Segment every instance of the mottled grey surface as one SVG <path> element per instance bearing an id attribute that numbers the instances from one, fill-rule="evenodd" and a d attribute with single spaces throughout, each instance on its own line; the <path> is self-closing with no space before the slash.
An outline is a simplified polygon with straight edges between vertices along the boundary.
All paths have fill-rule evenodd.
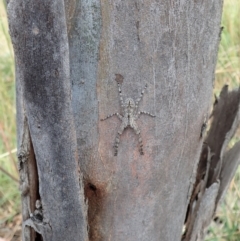
<path id="1" fill-rule="evenodd" d="M 202 124 L 210 106 L 219 38 L 222 1 L 138 1 L 107 0 L 99 3 L 95 1 L 81 1 L 77 3 L 74 26 L 69 31 L 71 60 L 72 100 L 76 123 L 80 166 L 85 180 L 85 192 L 89 206 L 88 218 L 90 227 L 90 240 L 134 240 L 160 240 L 167 241 L 180 239 L 192 183 L 195 177 L 194 173 L 199 156 L 202 142 L 199 138 Z M 120 139 L 117 158 L 115 157 L 113 145 L 120 123 L 116 116 L 103 122 L 99 120 L 112 113 L 120 111 L 117 83 L 114 78 L 117 73 L 124 77 L 122 86 L 124 97 L 138 98 L 143 85 L 149 84 L 139 109 L 156 113 L 156 118 L 141 116 L 138 122 L 143 138 L 144 157 L 140 155 L 138 149 L 138 138 L 131 129 L 126 129 Z"/>
<path id="2" fill-rule="evenodd" d="M 221 184 L 220 186 L 218 195 L 217 199 L 218 203 L 224 196 L 229 186 L 229 185 L 235 174 L 240 162 L 240 142 L 237 142 L 234 146 L 233 148 L 232 148 L 224 154 L 223 159 L 223 163 L 220 175 Z"/>
<path id="3" fill-rule="evenodd" d="M 190 237 L 190 241 L 204 241 L 205 233 L 206 232 L 205 228 L 208 227 L 212 219 L 214 211 L 216 207 L 216 201 L 219 189 L 220 183 L 218 182 L 214 182 L 210 187 L 206 188 L 205 193 L 203 194 L 199 209 L 197 213 L 194 221 L 195 221 L 193 229 L 193 231 Z"/>
<path id="4" fill-rule="evenodd" d="M 36 191 L 42 203 L 43 211 L 43 217 L 41 233 L 43 240 L 52 241 L 66 240 L 73 241 L 86 240 L 86 226 L 84 214 L 84 204 L 82 191 L 79 182 L 79 178 L 77 158 L 77 147 L 75 129 L 71 104 L 70 93 L 71 93 L 67 28 L 65 20 L 64 1 L 55 1 L 21 0 L 16 2 L 12 0 L 8 2 L 8 11 L 10 30 L 16 58 L 18 88 L 22 89 L 16 93 L 21 95 L 18 100 L 23 99 L 23 106 L 18 106 L 20 112 L 19 115 L 18 130 L 20 143 L 25 130 L 29 128 L 35 158 L 38 171 L 39 185 Z M 28 210 L 28 218 L 34 210 L 27 202 Z M 31 198 L 31 203 L 35 202 L 34 197 L 30 195 L 31 191 L 27 194 Z M 24 122 L 25 116 L 29 127 L 24 126 Z M 30 189 L 36 188 L 36 185 L 30 185 Z M 25 237 L 25 240 L 33 240 L 33 238 Z M 28 170 L 30 176 L 32 170 Z M 24 218 L 27 218 L 26 212 Z"/>
<path id="5" fill-rule="evenodd" d="M 97 75 L 99 51 L 99 46 L 101 26 L 100 3 L 98 0 L 90 1 L 76 1 L 73 25 L 70 30 L 69 35 L 70 59 L 70 64 L 72 87 L 72 102 L 77 133 L 77 142 L 80 155 L 81 165 L 81 170 L 85 172 L 85 163 L 88 163 L 93 154 L 97 157 L 98 155 L 98 109 L 97 86 Z"/>

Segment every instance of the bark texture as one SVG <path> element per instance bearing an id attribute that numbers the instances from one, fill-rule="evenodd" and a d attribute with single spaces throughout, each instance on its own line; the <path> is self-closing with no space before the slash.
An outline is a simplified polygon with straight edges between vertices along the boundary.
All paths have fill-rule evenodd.
<path id="1" fill-rule="evenodd" d="M 24 240 L 33 240 L 34 232 L 40 233 L 44 241 L 75 240 L 106 241 L 140 241 L 201 240 L 204 235 L 204 229 L 211 218 L 237 164 L 239 153 L 235 148 L 224 155 L 227 143 L 226 132 L 229 139 L 233 135 L 239 106 L 238 98 L 239 92 L 228 95 L 228 90 L 223 90 L 222 95 L 233 96 L 224 98 L 220 108 L 227 100 L 237 106 L 231 113 L 231 120 L 224 119 L 227 124 L 220 128 L 222 132 L 218 133 L 218 111 L 214 112 L 213 124 L 203 147 L 205 120 L 210 116 L 210 111 L 216 61 L 221 29 L 220 24 L 222 8 L 222 0 L 181 1 L 155 0 L 140 1 L 134 0 L 123 1 L 117 0 L 40 0 L 10 0 L 8 6 L 11 34 L 16 56 L 18 95 L 18 126 L 19 147 L 27 158 L 23 159 L 19 151 L 20 171 L 30 189 L 23 196 Z M 138 99 L 144 86 L 148 86 L 139 104 L 139 111 L 149 112 L 157 116 L 151 117 L 143 114 L 136 122 L 141 133 L 144 155 L 139 154 L 139 136 L 130 128 L 126 128 L 120 136 L 118 155 L 114 156 L 114 143 L 122 123 L 116 116 L 100 121 L 108 115 L 118 113 L 123 115 L 117 82 L 122 88 L 123 102 L 127 98 Z M 198 205 L 192 206 L 198 195 Z M 216 144 L 213 138 L 218 135 L 219 140 Z M 225 164 L 231 159 L 231 167 Z M 185 222 L 185 234 L 181 234 Z M 33 176 L 30 175 L 29 169 L 33 169 Z M 36 200 L 41 200 L 42 205 Z"/>
<path id="2" fill-rule="evenodd" d="M 63 1 L 41 1 L 8 1 L 8 8 L 10 31 L 16 57 L 17 79 L 18 113 L 18 149 L 19 165 L 21 180 L 23 208 L 23 240 L 87 240 L 87 233 L 84 209 L 83 191 L 79 171 L 75 129 L 71 104 L 71 93 L 68 42 L 64 3 Z M 41 200 L 41 205 L 37 202 L 37 200 Z"/>
<path id="3" fill-rule="evenodd" d="M 76 123 L 80 166 L 84 176 L 85 195 L 88 200 L 88 219 L 90 240 L 134 240 L 160 240 L 167 241 L 180 239 L 195 176 L 202 145 L 200 133 L 205 117 L 209 115 L 214 75 L 219 39 L 222 1 L 109 1 L 80 1 L 75 4 L 76 8 L 69 34 L 71 77 L 73 94 L 72 101 Z M 140 155 L 138 148 L 138 137 L 131 128 L 126 129 L 121 136 L 117 156 L 114 156 L 114 144 L 121 122 L 116 116 L 104 121 L 99 120 L 110 114 L 121 111 L 116 76 L 122 76 L 122 92 L 125 98 L 130 97 L 136 100 L 144 86 L 149 85 L 138 108 L 156 114 L 155 118 L 142 115 L 137 122 L 142 135 L 144 155 Z"/>

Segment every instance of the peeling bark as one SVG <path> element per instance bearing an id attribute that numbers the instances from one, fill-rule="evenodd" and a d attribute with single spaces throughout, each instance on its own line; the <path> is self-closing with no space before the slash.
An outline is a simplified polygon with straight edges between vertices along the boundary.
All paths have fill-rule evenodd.
<path id="1" fill-rule="evenodd" d="M 240 158 L 239 143 L 236 143 L 234 147 L 231 150 L 227 151 L 227 147 L 231 139 L 235 133 L 239 125 L 240 111 L 240 89 L 229 92 L 228 90 L 228 86 L 224 86 L 222 90 L 219 98 L 215 103 L 212 115 L 213 120 L 212 120 L 210 128 L 205 140 L 198 166 L 196 179 L 189 204 L 185 225 L 185 232 L 182 238 L 185 241 L 193 241 L 197 240 L 200 241 L 204 240 L 204 233 L 214 215 L 220 200 L 227 188 L 240 162 Z"/>
<path id="2" fill-rule="evenodd" d="M 18 109 L 18 137 L 20 169 L 23 194 L 23 240 L 41 240 L 37 233 L 46 241 L 72 240 L 113 241 L 159 240 L 163 241 L 176 240 L 203 240 L 204 232 L 214 213 L 216 206 L 230 179 L 238 162 L 238 153 L 235 148 L 224 155 L 229 140 L 236 130 L 239 107 L 239 92 L 228 93 L 226 86 L 213 113 L 212 127 L 204 140 L 205 121 L 210 109 L 214 75 L 221 29 L 220 24 L 222 8 L 222 0 L 184 1 L 148 1 L 48 0 L 9 0 L 8 11 L 10 30 L 16 58 Z M 126 116 L 127 112 L 121 113 L 122 102 L 131 97 L 135 104 L 145 84 L 148 86 L 138 107 L 140 111 L 152 113 L 157 117 L 151 118 L 142 114 L 136 121 L 137 131 L 132 128 L 121 129 L 121 119 L 116 118 L 121 114 Z M 113 144 L 118 143 L 118 155 L 114 156 Z M 118 113 L 110 119 L 99 121 L 105 117 L 114 113 Z M 21 153 L 25 153 L 29 160 L 23 162 Z M 139 145 L 143 145 L 144 156 L 139 151 Z M 120 96 L 117 82 L 121 84 L 122 94 Z M 184 219 L 186 231 L 182 237 Z M 231 166 L 226 166 L 227 159 L 231 160 Z"/>
<path id="3" fill-rule="evenodd" d="M 217 202 L 219 202 L 224 195 L 229 185 L 231 180 L 232 180 L 237 169 L 240 163 L 240 142 L 239 142 L 235 144 L 234 147 L 224 154 L 223 158 L 223 162 L 220 175 L 221 184 L 219 189 Z"/>

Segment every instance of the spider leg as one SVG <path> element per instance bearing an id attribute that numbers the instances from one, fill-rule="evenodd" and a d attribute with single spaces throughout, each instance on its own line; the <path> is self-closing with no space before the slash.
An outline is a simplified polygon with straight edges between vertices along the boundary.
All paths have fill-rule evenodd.
<path id="1" fill-rule="evenodd" d="M 118 146 L 120 142 L 120 137 L 122 134 L 124 130 L 127 126 L 125 122 L 122 122 L 122 123 L 117 133 L 117 135 L 115 139 L 115 142 L 114 146 L 115 150 L 114 152 L 114 156 L 117 156 L 118 152 Z"/>
<path id="2" fill-rule="evenodd" d="M 123 117 L 118 113 L 114 113 L 110 115 L 109 115 L 106 117 L 100 120 L 103 121 L 115 115 L 116 115 L 121 121 Z"/>
<path id="3" fill-rule="evenodd" d="M 142 111 L 138 112 L 138 113 L 137 117 L 138 119 L 141 114 L 145 114 L 151 116 L 152 117 L 156 117 L 156 116 L 148 112 Z"/>
<path id="4" fill-rule="evenodd" d="M 123 108 L 124 106 L 122 94 L 122 91 L 120 83 L 116 83 L 118 84 L 118 88 L 120 100 L 121 107 Z"/>
<path id="5" fill-rule="evenodd" d="M 140 129 L 139 129 L 137 124 L 133 119 L 131 122 L 131 126 L 130 124 L 131 127 L 138 136 L 139 147 L 139 151 L 141 155 L 144 155 L 143 149 L 143 145 L 142 140 Z"/>
<path id="6" fill-rule="evenodd" d="M 147 83 L 144 88 L 141 92 L 140 96 L 139 97 L 136 101 L 136 111 L 138 107 L 138 104 L 141 100 L 147 87 Z"/>

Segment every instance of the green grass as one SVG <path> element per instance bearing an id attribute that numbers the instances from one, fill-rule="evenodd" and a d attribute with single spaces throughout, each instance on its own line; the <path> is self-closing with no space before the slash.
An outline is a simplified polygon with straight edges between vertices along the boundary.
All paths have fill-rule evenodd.
<path id="1" fill-rule="evenodd" d="M 240 181 L 240 170 L 239 168 L 234 178 L 231 183 L 228 191 L 223 202 L 218 208 L 216 215 L 217 219 L 217 221 L 212 221 L 212 223 L 209 229 L 208 234 L 205 240 L 206 241 L 239 241 L 240 239 L 239 219 L 240 215 L 240 187 L 239 189 Z"/>
<path id="2" fill-rule="evenodd" d="M 0 170 L 0 226 L 1 222 L 10 221 L 15 214 L 20 212 L 20 197 L 18 189 L 18 183 L 13 179 L 18 179 L 18 174 L 16 168 L 16 129 L 15 116 L 16 116 L 15 105 L 14 61 L 13 51 L 8 33 L 6 11 L 2 0 L 0 2 L 0 91 L 0 166 L 3 170 Z M 219 49 L 218 60 L 216 72 L 215 93 L 218 94 L 224 84 L 228 84 L 232 88 L 238 87 L 240 82 L 240 22 L 239 18 L 240 12 L 240 0 L 225 0 L 222 22 L 224 28 Z M 223 203 L 218 209 L 217 215 L 219 222 L 212 222 L 207 236 L 206 241 L 235 241 L 240 240 L 239 222 L 240 212 L 240 170 L 238 170 L 233 181 L 232 181 L 226 197 Z M 240 130 L 238 137 L 231 142 L 232 146 L 235 141 L 240 139 Z"/>
<path id="3" fill-rule="evenodd" d="M 15 106 L 15 94 L 14 71 L 14 61 L 13 52 L 9 35 L 8 33 L 6 13 L 3 1 L 0 1 L 0 74 L 0 144 L 0 212 L 0 226 L 2 221 L 9 221 L 11 217 L 20 211 L 20 198 L 18 188 L 18 182 L 14 179 L 18 179 L 18 174 L 16 166 L 16 155 L 14 152 L 16 148 L 16 124 L 15 117 L 16 113 Z"/>
<path id="4" fill-rule="evenodd" d="M 224 28 L 221 36 L 221 40 L 219 48 L 217 68 L 216 71 L 216 76 L 215 91 L 217 94 L 220 92 L 221 88 L 224 84 L 228 84 L 230 88 L 235 88 L 239 86 L 240 80 L 240 19 L 239 21 L 240 15 L 240 5 L 239 0 L 225 0 L 223 10 L 222 21 L 222 25 Z"/>

